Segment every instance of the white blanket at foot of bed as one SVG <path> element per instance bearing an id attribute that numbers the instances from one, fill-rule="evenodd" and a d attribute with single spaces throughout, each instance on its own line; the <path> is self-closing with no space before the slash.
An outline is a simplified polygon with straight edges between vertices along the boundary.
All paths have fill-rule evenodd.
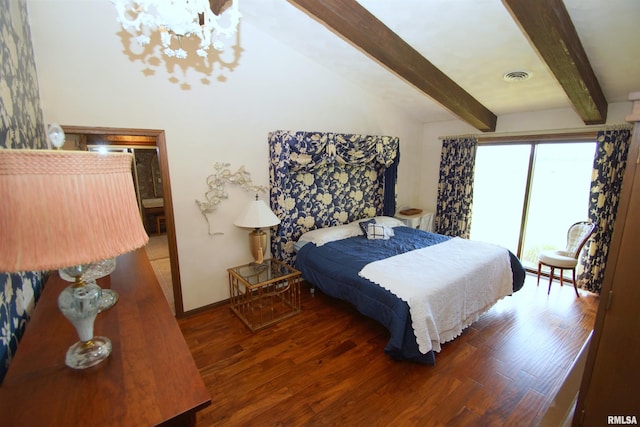
<path id="1" fill-rule="evenodd" d="M 441 348 L 440 344 L 452 340 L 503 297 L 512 294 L 512 275 L 509 252 L 505 249 L 491 244 L 458 238 L 454 238 L 440 244 L 412 251 L 368 264 L 360 271 L 359 275 L 381 286 L 408 303 L 414 331 L 420 352 L 425 353 L 431 350 L 439 352 Z"/>

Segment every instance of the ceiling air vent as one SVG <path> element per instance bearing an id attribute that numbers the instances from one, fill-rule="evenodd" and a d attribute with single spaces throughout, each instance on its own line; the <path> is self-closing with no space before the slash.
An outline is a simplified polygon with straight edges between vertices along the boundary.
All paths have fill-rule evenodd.
<path id="1" fill-rule="evenodd" d="M 532 74 L 530 72 L 522 70 L 517 70 L 515 71 L 511 71 L 504 74 L 503 79 L 508 82 L 518 82 L 527 80 L 531 78 Z"/>

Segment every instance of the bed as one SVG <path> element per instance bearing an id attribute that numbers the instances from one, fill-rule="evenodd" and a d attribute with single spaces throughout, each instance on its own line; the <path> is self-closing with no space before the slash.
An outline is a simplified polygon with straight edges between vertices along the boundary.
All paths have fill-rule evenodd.
<path id="1" fill-rule="evenodd" d="M 273 131 L 269 135 L 270 171 L 270 207 L 282 222 L 271 234 L 271 256 L 300 269 L 305 279 L 329 295 L 349 301 L 364 314 L 377 320 L 390 331 L 390 339 L 384 351 L 393 358 L 431 364 L 435 362 L 434 353 L 441 343 L 459 334 L 457 326 L 433 340 L 423 335 L 422 326 L 416 337 L 411 311 L 416 304 L 419 310 L 450 307 L 445 304 L 436 304 L 430 307 L 424 303 L 412 301 L 412 306 L 396 294 L 403 294 L 403 289 L 390 291 L 387 283 L 375 283 L 377 275 L 366 276 L 371 268 L 379 268 L 393 279 L 397 270 L 412 272 L 419 277 L 428 275 L 413 267 L 387 267 L 381 262 L 394 262 L 405 257 L 430 256 L 451 244 L 460 244 L 462 239 L 429 233 L 393 224 L 396 207 L 396 181 L 400 154 L 398 137 L 388 136 L 299 131 Z M 496 301 L 521 286 L 524 279 L 524 270 L 515 256 L 502 249 L 502 265 L 510 270 L 507 286 L 503 283 L 498 293 L 485 302 L 462 321 L 464 327 Z M 365 229 L 360 227 L 361 220 L 375 218 L 377 226 L 387 226 L 395 235 L 389 239 L 365 239 Z M 423 264 L 422 259 L 404 260 L 414 266 Z M 390 253 L 384 254 L 374 250 L 375 246 L 385 247 Z M 344 237 L 326 239 L 326 235 L 346 234 Z M 440 261 L 435 266 L 453 269 Z M 318 234 L 328 241 L 318 244 Z M 357 254 L 347 262 L 346 253 Z M 362 245 L 354 250 L 343 245 Z M 415 278 L 405 283 L 420 283 Z M 434 258 L 450 257 L 445 253 Z"/>
<path id="2" fill-rule="evenodd" d="M 435 364 L 435 352 L 441 351 L 440 345 L 455 338 L 498 300 L 520 289 L 524 281 L 524 270 L 517 257 L 505 249 L 491 245 L 436 234 L 404 226 L 400 221 L 386 217 L 377 217 L 375 221 L 388 227 L 393 235 L 387 239 L 368 239 L 359 226 L 360 220 L 351 224 L 316 230 L 303 234 L 296 244 L 297 255 L 295 264 L 306 280 L 330 296 L 350 302 L 363 314 L 381 323 L 391 334 L 384 351 L 392 358 L 427 364 Z M 380 268 L 371 270 L 371 277 L 366 277 L 366 268 L 377 264 Z M 392 288 L 394 281 L 404 285 L 399 288 Z M 483 257 L 483 261 L 472 264 L 478 256 Z M 386 271 L 388 278 L 376 279 L 379 275 L 384 276 Z M 417 287 L 417 293 L 407 288 Z M 391 264 L 383 263 L 391 258 Z"/>

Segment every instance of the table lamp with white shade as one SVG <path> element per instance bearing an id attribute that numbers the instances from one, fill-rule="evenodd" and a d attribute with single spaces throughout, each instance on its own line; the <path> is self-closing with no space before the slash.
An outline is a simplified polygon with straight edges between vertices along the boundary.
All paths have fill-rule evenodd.
<path id="1" fill-rule="evenodd" d="M 256 195 L 255 200 L 250 202 L 240 216 L 235 220 L 234 225 L 243 228 L 249 228 L 253 229 L 249 234 L 249 240 L 250 250 L 256 264 L 262 264 L 264 260 L 264 254 L 266 253 L 267 241 L 267 233 L 261 228 L 267 228 L 280 224 L 280 220 L 262 200 Z"/>

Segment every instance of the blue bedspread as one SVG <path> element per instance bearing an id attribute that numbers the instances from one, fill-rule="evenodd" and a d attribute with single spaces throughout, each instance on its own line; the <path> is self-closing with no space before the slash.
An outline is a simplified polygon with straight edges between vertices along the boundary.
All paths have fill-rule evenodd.
<path id="1" fill-rule="evenodd" d="M 390 334 L 390 338 L 385 348 L 385 353 L 396 360 L 408 360 L 428 364 L 435 364 L 433 351 L 423 354 L 419 351 L 413 329 L 408 304 L 385 289 L 359 276 L 359 272 L 366 264 L 395 255 L 446 241 L 449 237 L 406 227 L 394 227 L 395 236 L 388 240 L 369 240 L 362 236 L 358 236 L 327 243 L 319 247 L 311 243 L 302 246 L 298 251 L 295 266 L 302 272 L 303 278 L 330 296 L 350 302 L 363 314 L 376 320 L 386 327 Z M 525 271 L 517 257 L 510 253 L 513 276 L 513 288 L 514 292 L 520 289 L 524 283 Z"/>

